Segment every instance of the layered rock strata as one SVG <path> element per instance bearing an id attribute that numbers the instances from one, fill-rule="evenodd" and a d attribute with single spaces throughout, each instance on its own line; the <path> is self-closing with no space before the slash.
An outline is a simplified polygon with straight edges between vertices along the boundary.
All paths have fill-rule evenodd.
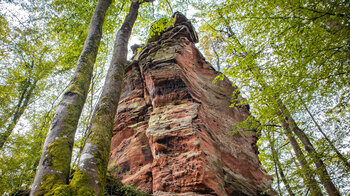
<path id="1" fill-rule="evenodd" d="M 126 70 L 122 94 L 120 98 L 112 142 L 109 170 L 113 172 L 114 176 L 127 184 L 133 184 L 156 195 L 263 195 L 268 193 L 272 179 L 264 171 L 258 159 L 256 144 L 257 137 L 253 129 L 251 134 L 230 134 L 233 128 L 233 124 L 244 120 L 250 115 L 247 107 L 229 107 L 234 88 L 229 80 L 225 79 L 214 84 L 213 79 L 219 74 L 205 60 L 193 43 L 199 41 L 192 26 L 183 15 L 177 13 L 175 17 L 175 25 L 168 28 L 156 41 L 147 43 L 135 57 L 133 62 Z"/>

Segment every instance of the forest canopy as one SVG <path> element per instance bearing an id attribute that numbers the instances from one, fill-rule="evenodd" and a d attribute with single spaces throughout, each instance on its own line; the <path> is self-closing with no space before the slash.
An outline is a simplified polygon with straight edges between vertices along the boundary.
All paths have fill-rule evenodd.
<path id="1" fill-rule="evenodd" d="M 38 169 L 41 154 L 44 145 L 51 123 L 57 111 L 66 111 L 59 107 L 60 103 L 76 94 L 79 112 L 74 113 L 75 119 L 69 126 L 71 131 L 65 134 L 73 139 L 63 142 L 67 146 L 69 158 L 63 169 L 69 177 L 71 170 L 82 171 L 79 165 L 79 157 L 88 151 L 85 144 L 98 144 L 92 137 L 110 137 L 94 131 L 94 125 L 100 125 L 102 120 L 115 117 L 104 116 L 102 100 L 109 100 L 112 104 L 120 98 L 110 98 L 104 86 L 113 83 L 117 95 L 121 89 L 123 67 L 130 59 L 132 53 L 128 45 L 145 43 L 148 38 L 158 34 L 169 26 L 171 16 L 177 11 L 183 13 L 193 24 L 199 35 L 198 47 L 214 68 L 220 73 L 212 82 L 228 78 L 239 88 L 232 94 L 241 93 L 245 99 L 232 99 L 231 108 L 249 104 L 252 117 L 241 123 L 232 125 L 231 134 L 244 133 L 246 127 L 254 127 L 259 133 L 259 157 L 264 167 L 274 179 L 273 188 L 280 195 L 350 195 L 350 66 L 350 2 L 341 0 L 317 1 L 308 0 L 294 1 L 221 0 L 215 1 L 181 0 L 172 1 L 166 0 L 145 1 L 133 0 L 112 1 L 108 0 L 52 0 L 48 1 L 34 0 L 9 0 L 0 2 L 0 186 L 0 193 L 15 194 L 28 189 L 33 182 Z M 120 75 L 120 82 L 109 79 L 112 72 Z M 78 73 L 88 73 L 88 78 L 80 77 Z"/>

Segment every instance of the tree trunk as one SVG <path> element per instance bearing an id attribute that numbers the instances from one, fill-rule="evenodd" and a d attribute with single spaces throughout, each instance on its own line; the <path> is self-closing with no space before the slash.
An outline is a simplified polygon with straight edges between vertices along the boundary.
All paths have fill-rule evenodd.
<path id="1" fill-rule="evenodd" d="M 324 185 L 326 189 L 328 194 L 332 196 L 339 196 L 340 194 L 338 190 L 333 183 L 327 171 L 326 167 L 314 148 L 308 138 L 305 134 L 297 125 L 284 104 L 280 98 L 279 94 L 275 94 L 274 97 L 278 106 L 277 110 L 281 110 L 276 113 L 278 118 L 280 118 L 281 124 L 287 126 L 285 130 L 287 134 L 288 138 L 292 130 L 296 134 L 303 144 L 305 149 L 312 158 L 312 160 L 315 164 L 318 170 L 317 172 L 323 185 Z M 260 72 L 258 67 L 251 63 L 252 68 L 247 69 L 253 73 L 254 78 L 262 87 L 265 90 L 268 85 L 265 81 L 263 77 L 264 75 Z M 234 53 L 234 55 L 243 57 L 244 59 L 246 56 L 246 52 L 244 51 L 243 55 L 238 55 Z M 229 33 L 229 36 L 235 34 Z M 240 42 L 239 45 L 244 46 Z M 227 29 L 230 31 L 230 28 Z"/>
<path id="2" fill-rule="evenodd" d="M 278 106 L 276 114 L 284 128 L 288 138 L 290 138 L 291 132 L 294 132 L 303 144 L 305 149 L 311 157 L 317 168 L 317 173 L 319 176 L 322 183 L 326 189 L 328 194 L 331 196 L 341 196 L 338 190 L 333 183 L 324 164 L 306 135 L 298 126 L 291 115 L 286 107 L 280 98 L 279 94 L 275 94 L 274 97 Z M 268 85 L 264 80 L 261 73 L 255 65 L 251 70 L 255 78 L 265 90 Z M 293 146 L 292 140 L 291 143 Z"/>
<path id="3" fill-rule="evenodd" d="M 38 169 L 36 173 L 35 179 L 32 185 L 31 195 L 44 195 L 51 191 L 59 184 L 66 184 L 68 181 L 72 151 L 75 133 L 79 118 L 86 99 L 92 75 L 94 63 L 95 63 L 102 34 L 102 28 L 104 21 L 106 12 L 111 3 L 111 0 L 100 0 L 96 7 L 90 23 L 89 33 L 85 41 L 83 49 L 76 66 L 76 69 L 70 85 L 64 94 L 60 104 L 57 109 L 43 147 L 42 153 Z"/>
<path id="4" fill-rule="evenodd" d="M 343 163 L 346 168 L 347 171 L 350 171 L 350 164 L 347 160 L 338 150 L 334 145 L 333 143 L 324 132 L 321 128 L 321 127 L 317 122 L 314 117 L 309 110 L 305 103 L 302 99 L 300 95 L 298 95 L 301 102 L 307 112 L 316 126 L 320 132 L 324 137 L 331 147 L 336 153 L 338 157 Z"/>
<path id="5" fill-rule="evenodd" d="M 79 190 L 88 190 L 94 194 L 92 195 L 103 195 L 104 188 L 110 151 L 110 145 L 115 116 L 120 96 L 123 80 L 125 67 L 127 63 L 128 41 L 134 24 L 137 18 L 140 2 L 134 0 L 131 4 L 129 12 L 116 36 L 112 60 L 108 71 L 107 76 L 102 92 L 101 96 L 96 107 L 92 121 L 91 129 L 87 139 L 78 164 L 78 169 L 73 178 L 71 184 L 79 184 L 81 187 L 75 187 Z"/>
<path id="6" fill-rule="evenodd" d="M 300 165 L 301 165 L 304 177 L 306 186 L 309 188 L 312 196 L 319 196 L 323 195 L 321 190 L 317 182 L 314 177 L 314 175 L 309 167 L 307 163 L 306 158 L 303 153 L 300 147 L 292 133 L 289 129 L 288 127 L 284 126 L 285 127 L 284 129 L 289 140 L 296 155 Z M 282 124 L 285 125 L 285 123 Z"/>
<path id="7" fill-rule="evenodd" d="M 283 115 L 284 119 L 282 123 L 284 123 L 288 128 L 286 129 L 293 131 L 297 136 L 300 140 L 304 146 L 305 149 L 311 157 L 313 162 L 315 163 L 320 180 L 326 189 L 327 193 L 331 196 L 340 196 L 340 194 L 338 190 L 333 183 L 329 175 L 325 165 L 322 160 L 317 153 L 306 134 L 300 129 L 281 100 L 277 99 L 278 103 L 281 109 L 281 115 Z"/>
<path id="8" fill-rule="evenodd" d="M 275 150 L 274 139 L 268 132 L 267 135 L 269 140 L 270 146 L 270 147 L 272 154 L 273 160 L 277 171 L 276 170 L 276 175 L 280 175 L 285 186 L 290 196 L 294 196 L 295 195 L 292 190 L 285 176 L 280 162 L 279 161 L 278 156 L 278 152 Z"/>
<path id="9" fill-rule="evenodd" d="M 278 171 L 277 164 L 273 156 L 274 161 L 273 159 L 274 164 L 275 172 L 277 180 L 278 194 L 279 195 L 281 196 L 282 194 L 282 192 L 280 186 L 280 180 Z"/>
<path id="10" fill-rule="evenodd" d="M 18 122 L 20 118 L 23 114 L 26 108 L 27 108 L 32 97 L 33 92 L 36 86 L 36 82 L 35 80 L 34 84 L 30 84 L 28 80 L 28 82 L 25 88 L 22 92 L 19 100 L 16 107 L 15 111 L 13 115 L 13 118 L 9 125 L 7 127 L 5 132 L 0 135 L 0 149 L 2 149 L 5 143 L 11 134 L 13 130 Z"/>

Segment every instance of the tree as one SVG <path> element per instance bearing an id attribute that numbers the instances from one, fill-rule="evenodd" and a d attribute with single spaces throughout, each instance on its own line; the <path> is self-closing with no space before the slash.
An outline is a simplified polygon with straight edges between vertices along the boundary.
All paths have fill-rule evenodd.
<path id="1" fill-rule="evenodd" d="M 144 41 L 147 37 L 145 29 L 149 26 L 150 22 L 168 15 L 177 10 L 185 12 L 191 6 L 195 7 L 202 37 L 201 45 L 207 58 L 220 71 L 233 80 L 248 100 L 236 104 L 250 104 L 253 115 L 260 121 L 262 130 L 261 146 L 271 145 L 272 156 L 264 153 L 263 159 L 269 160 L 275 175 L 281 178 L 284 185 L 290 184 L 290 189 L 281 187 L 282 194 L 292 191 L 296 194 L 306 194 L 310 191 L 316 194 L 322 194 L 318 185 L 321 181 L 326 188 L 331 181 L 334 185 L 327 190 L 332 193 L 336 187 L 343 193 L 347 194 L 349 182 L 349 152 L 344 150 L 350 144 L 341 138 L 348 138 L 349 120 L 349 31 L 349 3 L 342 1 L 332 1 L 316 2 L 310 0 L 277 2 L 273 1 L 222 0 L 213 2 L 183 1 L 154 1 L 151 6 L 140 7 L 138 22 L 134 24 L 133 35 Z M 53 99 L 46 98 L 42 104 L 38 99 L 44 99 L 43 94 L 48 97 L 56 97 L 62 86 L 57 82 L 54 89 L 52 84 L 56 81 L 64 83 L 79 56 L 87 33 L 88 19 L 92 14 L 91 10 L 97 1 L 91 0 L 87 1 L 79 0 L 74 1 L 56 0 L 46 2 L 39 0 L 21 2 L 10 1 L 0 2 L 0 83 L 0 145 L 3 149 L 0 155 L 1 175 L 10 180 L 6 185 L 7 192 L 13 186 L 28 183 L 34 173 L 38 158 L 33 150 L 25 154 L 23 149 L 39 149 L 46 129 L 46 121 L 52 116 L 44 112 L 45 105 L 51 105 Z M 52 153 L 62 148 L 65 153 L 63 175 L 59 175 L 58 185 L 47 183 L 52 187 L 56 187 L 55 194 L 65 189 L 69 192 L 73 186 L 77 185 L 88 192 L 101 192 L 103 188 L 103 175 L 108 156 L 108 143 L 100 147 L 99 137 L 109 140 L 109 128 L 99 129 L 101 122 L 111 123 L 113 117 L 107 115 L 106 104 L 110 104 L 113 114 L 119 95 L 126 58 L 113 55 L 113 61 L 118 62 L 118 82 L 106 82 L 106 88 L 113 86 L 116 90 L 113 98 L 104 90 L 105 98 L 101 98 L 95 112 L 92 129 L 88 121 L 92 118 L 87 114 L 78 121 L 84 102 L 89 99 L 89 108 L 85 107 L 89 112 L 94 110 L 95 98 L 86 98 L 90 84 L 84 82 L 82 91 L 70 87 L 64 94 L 64 98 L 79 96 L 73 117 L 69 119 L 66 133 L 61 135 L 57 125 L 50 128 L 60 137 L 66 135 L 68 139 L 52 145 L 46 144 L 44 155 L 50 148 Z M 107 58 L 108 38 L 117 30 L 128 10 L 125 1 L 117 1 L 115 6 L 110 6 L 108 17 L 102 29 L 105 33 L 100 45 L 98 59 L 88 62 L 96 61 L 100 71 Z M 89 130 L 89 137 L 81 141 L 86 143 L 74 180 L 68 186 L 68 180 L 75 130 Z M 6 7 L 7 3 L 18 6 L 30 11 L 27 20 L 15 19 L 20 16 L 13 11 L 12 19 L 3 13 L 12 11 Z M 22 129 L 21 121 L 30 121 L 31 130 L 17 135 L 16 130 Z M 115 50 L 121 47 L 120 51 L 125 55 L 127 42 L 116 41 Z M 75 74 L 72 86 L 82 79 L 90 82 L 91 75 L 85 78 L 80 78 Z M 94 150 L 104 155 L 98 158 L 94 157 L 88 159 Z M 64 163 L 56 159 L 48 158 L 46 163 Z M 90 92 L 96 93 L 102 85 L 96 84 Z M 286 157 L 282 154 L 293 148 L 293 154 Z M 88 168 L 83 168 L 90 160 L 97 160 Z M 280 143 L 286 143 L 285 149 L 276 149 Z M 66 102 L 62 101 L 57 111 L 60 112 Z M 88 178 L 79 178 L 82 174 L 86 171 Z M 93 182 L 85 187 L 85 179 Z M 98 174 L 90 171 L 91 168 L 97 168 Z M 34 113 L 36 105 L 41 111 Z M 61 118 L 62 124 L 69 118 Z M 94 183 L 92 179 L 98 179 L 99 183 Z M 120 28 L 120 32 L 129 32 Z M 34 165 L 28 163 L 33 159 Z M 299 182 L 307 182 L 304 186 Z M 103 74 L 97 77 L 99 81 Z M 56 116 L 53 122 L 59 120 Z M 279 137 L 273 137 L 277 132 Z M 92 74 L 92 68 L 88 72 Z"/>
<path id="2" fill-rule="evenodd" d="M 297 95 L 301 94 L 304 101 L 315 104 L 322 108 L 326 108 L 331 101 L 328 97 L 347 91 L 349 83 L 348 60 L 346 60 L 349 55 L 348 38 L 349 25 L 348 16 L 349 4 L 338 2 L 288 1 L 280 2 L 268 1 L 263 3 L 259 1 L 227 1 L 218 3 L 198 4 L 199 9 L 206 7 L 211 10 L 201 15 L 207 19 L 201 28 L 219 37 L 223 37 L 225 42 L 226 54 L 231 56 L 226 62 L 230 67 L 222 72 L 234 81 L 248 97 L 248 103 L 253 107 L 253 113 L 263 125 L 275 123 L 284 128 L 286 136 L 295 134 L 303 145 L 310 158 L 317 168 L 317 172 L 329 195 L 339 195 L 338 191 L 332 181 L 324 161 L 331 158 L 325 154 L 321 155 L 314 146 L 312 140 L 322 140 L 313 135 L 311 129 L 300 128 L 311 122 L 305 121 L 305 115 L 299 111 L 304 107 Z M 319 99 L 323 97 L 326 101 L 318 102 L 312 102 Z M 346 118 L 337 118 L 346 123 Z M 335 162 L 327 162 L 334 167 Z M 343 114 L 348 109 L 343 107 Z M 348 125 L 344 123 L 345 130 Z"/>
<path id="3" fill-rule="evenodd" d="M 27 25 L 22 24 L 20 27 L 14 28 L 6 27 L 8 35 L 6 37 L 3 41 L 5 46 L 2 52 L 1 64 L 1 68 L 3 84 L 1 85 L 0 98 L 2 102 L 0 117 L 1 117 L 0 124 L 0 149 L 2 149 L 5 143 L 13 131 L 19 120 L 27 108 L 40 93 L 46 89 L 42 82 L 51 75 L 57 69 L 54 65 L 56 60 L 48 57 L 48 53 L 50 52 L 50 44 L 47 42 L 45 34 L 41 32 L 39 25 L 34 22 L 29 21 Z"/>
<path id="4" fill-rule="evenodd" d="M 132 0 L 130 7 L 129 12 L 116 36 L 113 53 L 113 55 L 104 86 L 93 116 L 91 128 L 87 137 L 84 148 L 81 154 L 80 160 L 78 164 L 78 169 L 74 175 L 71 184 L 80 184 L 79 190 L 92 190 L 91 195 L 103 195 L 107 171 L 107 165 L 109 160 L 110 148 L 110 144 L 112 136 L 112 132 L 114 123 L 114 118 L 116 113 L 121 91 L 124 74 L 124 70 L 127 63 L 127 53 L 128 41 L 130 37 L 133 26 L 137 18 L 139 6 L 143 3 L 137 0 Z"/>
<path id="5" fill-rule="evenodd" d="M 89 32 L 85 42 L 84 47 L 76 66 L 76 70 L 69 87 L 64 94 L 62 99 L 57 109 L 43 147 L 42 155 L 40 161 L 38 170 L 34 182 L 32 186 L 31 195 L 42 195 L 51 191 L 58 184 L 67 184 L 70 171 L 70 164 L 76 128 L 87 94 L 90 84 L 93 69 L 102 35 L 102 28 L 106 12 L 111 3 L 111 0 L 100 0 L 95 9 L 95 11 L 90 23 Z"/>
<path id="6" fill-rule="evenodd" d="M 267 131 L 266 133 L 268 141 L 269 141 L 272 157 L 274 163 L 276 168 L 276 172 L 275 172 L 278 177 L 278 173 L 282 179 L 283 182 L 290 196 L 294 196 L 295 195 L 292 190 L 286 177 L 283 171 L 283 168 L 279 160 L 279 155 L 278 150 L 276 150 L 275 144 L 275 140 L 274 135 L 271 135 L 271 132 Z M 272 134 L 274 133 L 272 130 Z M 279 179 L 279 177 L 276 178 Z"/>

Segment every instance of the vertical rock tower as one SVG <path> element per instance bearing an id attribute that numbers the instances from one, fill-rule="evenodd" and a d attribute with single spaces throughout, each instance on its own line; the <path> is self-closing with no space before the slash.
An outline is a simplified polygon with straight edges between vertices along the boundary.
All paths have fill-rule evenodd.
<path id="1" fill-rule="evenodd" d="M 156 195 L 270 195 L 269 190 L 272 178 L 266 174 L 258 160 L 256 142 L 257 138 L 254 131 L 250 134 L 230 134 L 234 123 L 243 121 L 250 115 L 247 107 L 229 107 L 232 93 L 235 90 L 230 81 L 226 79 L 213 84 L 213 79 L 219 74 L 205 60 L 194 44 L 198 42 L 197 35 L 191 23 L 180 13 L 174 13 L 174 23 L 158 36 L 149 40 L 134 57 L 125 74 L 123 89 L 117 113 L 111 150 L 111 158 L 109 166 L 115 177 L 127 184 L 133 184 Z"/>

